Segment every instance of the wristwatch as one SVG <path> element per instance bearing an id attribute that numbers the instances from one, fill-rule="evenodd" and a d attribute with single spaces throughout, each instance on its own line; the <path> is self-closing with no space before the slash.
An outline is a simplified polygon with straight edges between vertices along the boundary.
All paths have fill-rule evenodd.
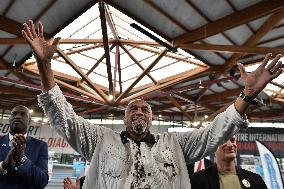
<path id="1" fill-rule="evenodd" d="M 7 170 L 6 170 L 2 167 L 3 161 L 1 161 L 0 164 L 0 175 L 4 175 L 7 174 Z"/>
<path id="2" fill-rule="evenodd" d="M 242 91 L 239 96 L 241 99 L 242 97 L 242 100 L 249 103 L 250 104 L 257 105 L 258 103 L 253 97 L 245 95 Z"/>

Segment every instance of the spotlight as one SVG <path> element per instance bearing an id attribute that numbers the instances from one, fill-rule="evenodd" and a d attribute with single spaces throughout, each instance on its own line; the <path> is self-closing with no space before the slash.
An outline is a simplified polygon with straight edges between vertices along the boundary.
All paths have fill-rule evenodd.
<path id="1" fill-rule="evenodd" d="M 109 94 L 108 98 L 110 99 L 108 100 L 113 100 L 113 95 Z"/>

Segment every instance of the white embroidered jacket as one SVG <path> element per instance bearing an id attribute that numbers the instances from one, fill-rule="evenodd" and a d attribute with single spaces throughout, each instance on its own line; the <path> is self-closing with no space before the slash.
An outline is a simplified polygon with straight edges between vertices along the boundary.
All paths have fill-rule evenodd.
<path id="1" fill-rule="evenodd" d="M 226 111 L 218 115 L 215 119 L 212 124 L 204 129 L 198 129 L 191 132 L 179 133 L 175 132 L 155 135 L 156 143 L 153 145 L 143 142 L 139 145 L 134 142 L 130 139 L 124 145 L 121 139 L 120 134 L 110 129 L 92 124 L 83 118 L 75 114 L 71 106 L 66 100 L 58 86 L 56 86 L 47 92 L 38 96 L 39 104 L 44 110 L 49 119 L 51 126 L 77 151 L 89 161 L 91 162 L 84 184 L 84 188 L 89 189 L 153 189 L 190 189 L 191 187 L 186 164 L 200 159 L 215 151 L 218 145 L 222 144 L 235 134 L 241 127 L 247 127 L 247 121 L 242 118 L 236 110 L 234 105 L 229 106 Z"/>

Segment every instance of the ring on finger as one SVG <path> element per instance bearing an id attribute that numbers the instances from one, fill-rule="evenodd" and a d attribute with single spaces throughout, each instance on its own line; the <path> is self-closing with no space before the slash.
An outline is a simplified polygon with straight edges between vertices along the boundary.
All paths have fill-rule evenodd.
<path id="1" fill-rule="evenodd" d="M 271 74 L 269 75 L 271 75 L 275 74 L 270 70 L 267 71 Z"/>

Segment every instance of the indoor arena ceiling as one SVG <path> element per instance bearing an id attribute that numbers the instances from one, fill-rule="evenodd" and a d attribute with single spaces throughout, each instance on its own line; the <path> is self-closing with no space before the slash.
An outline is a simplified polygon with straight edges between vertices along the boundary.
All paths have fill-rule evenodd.
<path id="1" fill-rule="evenodd" d="M 256 0 L 244 1 L 222 0 L 108 0 L 99 2 L 91 0 L 24 0 L 1 0 L 0 6 L 0 108 L 3 114 L 8 113 L 15 104 L 22 104 L 34 109 L 35 113 L 43 114 L 37 103 L 36 95 L 40 94 L 40 82 L 35 61 L 32 56 L 31 50 L 21 36 L 22 24 L 31 18 L 35 23 L 40 20 L 43 22 L 46 39 L 61 36 L 60 44 L 52 61 L 52 67 L 58 84 L 77 113 L 88 118 L 122 117 L 127 102 L 137 98 L 147 100 L 152 107 L 155 119 L 183 121 L 200 121 L 209 120 L 230 105 L 243 89 L 243 83 L 236 65 L 237 62 L 243 63 L 248 71 L 253 70 L 260 62 L 266 54 L 270 52 L 274 55 L 284 52 L 284 5 L 283 0 L 274 0 L 266 1 Z M 284 96 L 283 89 L 284 78 L 283 74 L 278 79 L 271 82 L 258 97 L 259 105 L 251 107 L 247 115 L 251 121 L 284 121 Z"/>

